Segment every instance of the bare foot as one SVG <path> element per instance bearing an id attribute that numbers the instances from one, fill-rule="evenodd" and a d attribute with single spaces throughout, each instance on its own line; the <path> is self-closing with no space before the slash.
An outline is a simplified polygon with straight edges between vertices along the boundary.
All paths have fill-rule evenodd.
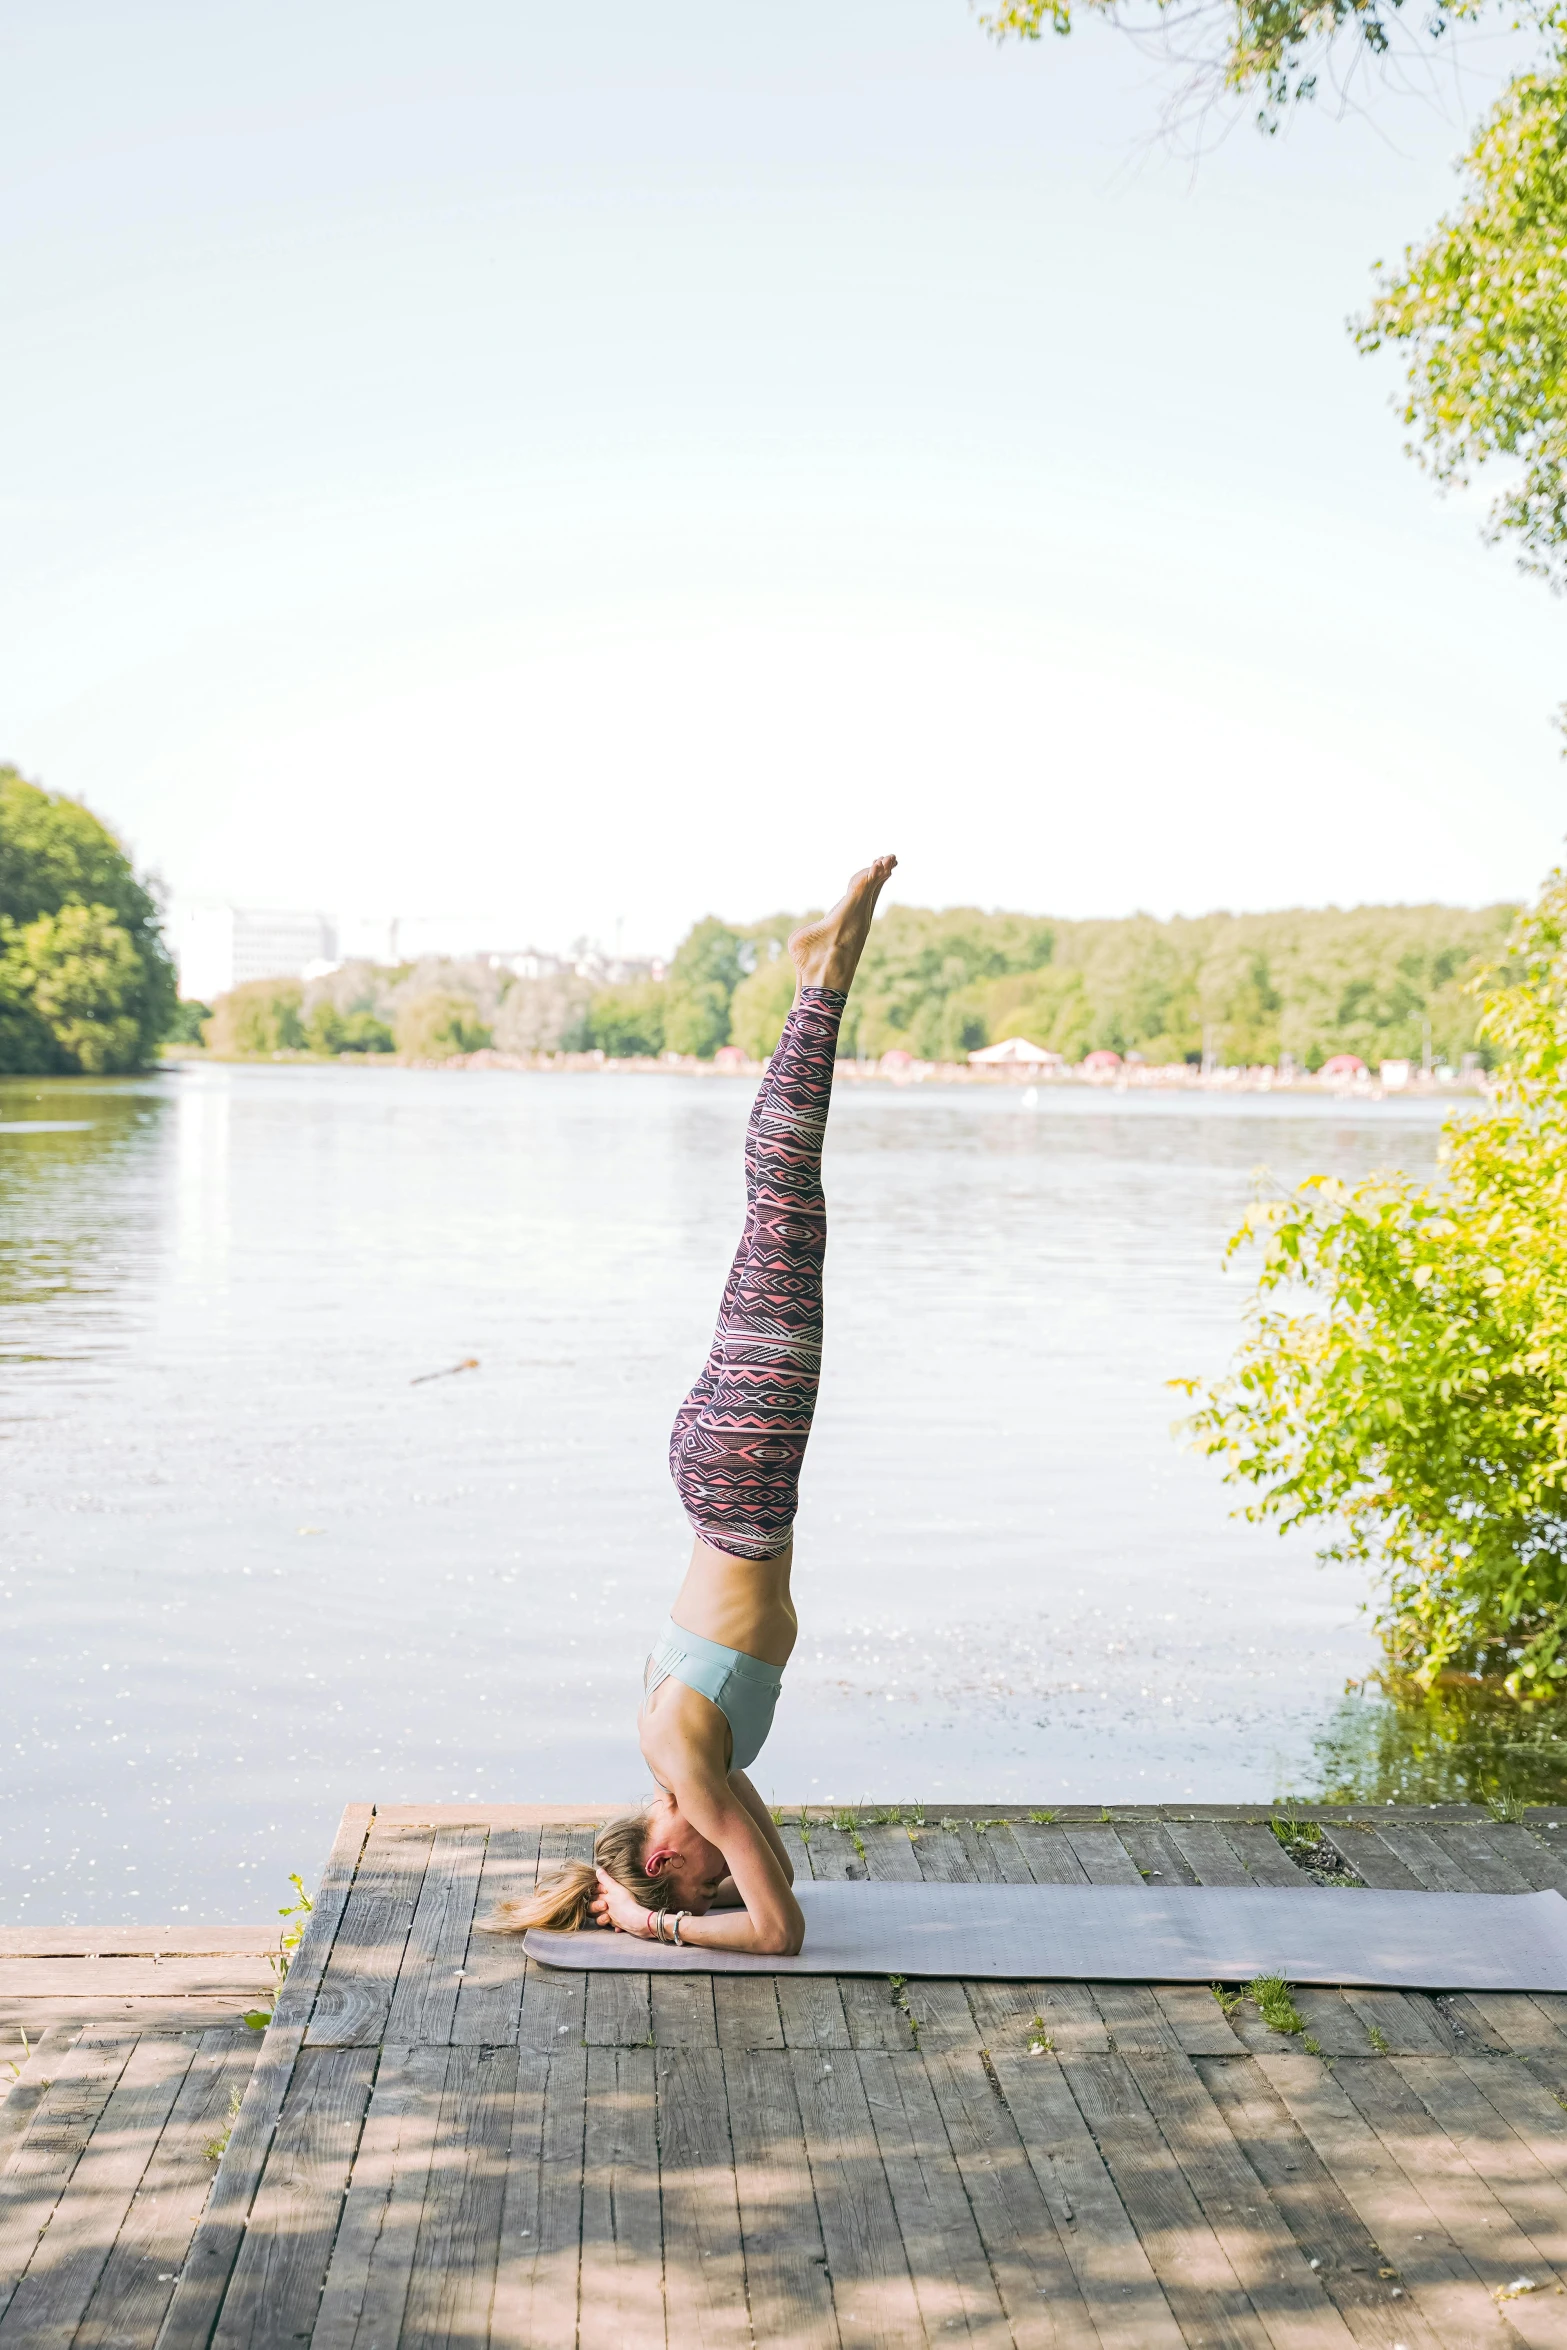
<path id="1" fill-rule="evenodd" d="M 821 919 L 793 933 L 788 942 L 801 987 L 826 987 L 846 994 L 852 982 L 882 888 L 897 864 L 896 856 L 885 855 L 854 875 L 839 903 Z"/>

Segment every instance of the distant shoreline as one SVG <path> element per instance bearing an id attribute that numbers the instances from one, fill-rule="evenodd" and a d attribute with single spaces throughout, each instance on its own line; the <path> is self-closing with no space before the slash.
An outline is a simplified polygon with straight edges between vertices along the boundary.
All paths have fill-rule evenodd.
<path id="1" fill-rule="evenodd" d="M 1441 1081 L 1414 1071 L 1403 1084 L 1384 1084 L 1377 1075 L 1327 1079 L 1301 1070 L 1283 1076 L 1270 1067 L 1222 1068 L 1205 1073 L 1188 1065 L 1125 1064 L 1112 1071 L 1055 1070 L 1033 1071 L 1025 1067 L 977 1068 L 963 1063 L 908 1060 L 889 1067 L 884 1060 L 838 1060 L 835 1075 L 843 1081 L 901 1086 L 936 1084 L 1035 1091 L 1178 1092 L 1233 1094 L 1290 1094 L 1355 1101 L 1406 1099 L 1439 1102 L 1484 1098 L 1488 1090 L 1484 1077 L 1457 1076 Z M 760 1080 L 768 1063 L 736 1055 L 707 1060 L 678 1055 L 616 1057 L 600 1052 L 522 1054 L 487 1048 L 438 1060 L 417 1060 L 390 1054 L 319 1055 L 300 1050 L 281 1050 L 269 1055 L 218 1055 L 196 1048 L 174 1048 L 167 1051 L 158 1066 L 175 1071 L 194 1066 L 397 1069 L 455 1073 L 494 1071 L 554 1075 L 624 1075 Z"/>

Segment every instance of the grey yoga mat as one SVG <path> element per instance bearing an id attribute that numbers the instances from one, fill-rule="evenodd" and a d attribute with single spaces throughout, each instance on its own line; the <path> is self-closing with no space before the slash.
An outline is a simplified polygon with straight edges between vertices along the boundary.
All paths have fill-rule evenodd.
<path id="1" fill-rule="evenodd" d="M 551 1966 L 583 1969 L 1211 1982 L 1244 1981 L 1275 1972 L 1291 1982 L 1410 1988 L 1567 1992 L 1567 1901 L 1553 1891 L 1514 1896 L 1314 1888 L 1122 1887 L 825 1882 L 796 1887 L 807 1925 L 805 1947 L 796 1957 L 759 1956 L 659 1945 L 616 1933 L 527 1931 L 527 1954 Z"/>

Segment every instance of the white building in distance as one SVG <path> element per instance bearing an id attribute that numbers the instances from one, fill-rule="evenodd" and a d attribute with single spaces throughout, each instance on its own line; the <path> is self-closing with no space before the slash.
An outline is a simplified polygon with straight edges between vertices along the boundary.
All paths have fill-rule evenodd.
<path id="1" fill-rule="evenodd" d="M 232 905 L 194 902 L 175 905 L 169 926 L 182 998 L 208 1003 L 246 981 L 265 978 L 308 976 L 337 960 L 337 939 L 334 921 L 320 912 L 240 908 Z"/>

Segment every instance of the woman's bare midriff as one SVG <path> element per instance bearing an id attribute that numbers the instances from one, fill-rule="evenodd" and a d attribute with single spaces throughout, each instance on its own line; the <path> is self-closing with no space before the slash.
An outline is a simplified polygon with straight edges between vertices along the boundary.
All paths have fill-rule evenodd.
<path id="1" fill-rule="evenodd" d="M 687 1631 L 780 1668 L 788 1662 L 797 1638 L 797 1619 L 790 1594 L 791 1546 L 774 1558 L 752 1562 L 713 1549 L 697 1539 L 685 1578 L 670 1611 L 673 1621 Z"/>

